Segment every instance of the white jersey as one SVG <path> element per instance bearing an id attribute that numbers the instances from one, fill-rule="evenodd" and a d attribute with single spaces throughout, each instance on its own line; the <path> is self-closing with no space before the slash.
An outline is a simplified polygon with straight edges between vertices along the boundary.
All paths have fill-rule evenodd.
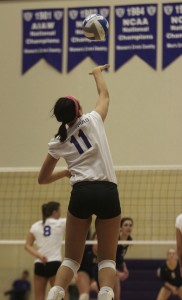
<path id="1" fill-rule="evenodd" d="M 182 214 L 181 214 L 177 216 L 176 219 L 175 227 L 178 229 L 182 232 Z"/>
<path id="2" fill-rule="evenodd" d="M 47 218 L 44 224 L 43 224 L 42 220 L 35 223 L 31 226 L 30 231 L 33 235 L 35 238 L 35 240 L 38 252 L 43 255 L 47 257 L 48 262 L 53 261 L 62 261 L 61 251 L 61 247 L 62 241 L 64 237 L 66 222 L 66 218 L 61 218 L 57 219 L 53 218 Z M 41 262 L 41 260 L 37 258 L 34 262 Z"/>
<path id="3" fill-rule="evenodd" d="M 68 129 L 68 135 L 66 140 L 61 143 L 58 137 L 56 138 L 52 138 L 48 145 L 49 145 L 48 153 L 56 159 L 59 159 L 60 157 L 64 158 L 68 166 L 68 168 L 71 174 L 70 182 L 72 186 L 75 182 L 86 181 L 107 181 L 116 183 L 117 182 L 110 151 L 105 131 L 103 122 L 100 115 L 95 111 L 90 112 L 92 113 L 85 114 L 80 117 L 73 126 Z"/>

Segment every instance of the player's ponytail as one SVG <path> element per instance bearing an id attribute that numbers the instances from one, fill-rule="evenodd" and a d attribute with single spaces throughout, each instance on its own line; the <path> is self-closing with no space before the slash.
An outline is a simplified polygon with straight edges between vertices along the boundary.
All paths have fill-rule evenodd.
<path id="1" fill-rule="evenodd" d="M 66 96 L 66 97 L 59 98 L 55 104 L 54 108 L 53 109 L 53 114 L 56 118 L 58 122 L 62 122 L 61 126 L 59 127 L 58 131 L 55 136 L 55 137 L 59 137 L 60 141 L 63 142 L 66 140 L 67 136 L 67 129 L 66 125 L 70 126 L 74 124 L 77 119 L 80 115 L 79 111 L 80 107 L 79 103 L 78 102 L 74 97 L 70 96 Z"/>
<path id="2" fill-rule="evenodd" d="M 46 220 L 46 219 L 52 215 L 54 211 L 57 211 L 60 207 L 60 203 L 58 202 L 50 201 L 52 202 L 44 203 L 42 206 L 42 221 L 44 225 Z"/>
<path id="3" fill-rule="evenodd" d="M 47 204 L 46 203 L 42 205 L 42 221 L 44 225 L 47 217 L 46 214 L 46 212 Z"/>
<path id="4" fill-rule="evenodd" d="M 66 124 L 63 122 L 59 128 L 57 134 L 56 133 L 55 137 L 59 136 L 60 137 L 60 141 L 62 142 L 66 140 L 67 136 L 67 131 Z"/>

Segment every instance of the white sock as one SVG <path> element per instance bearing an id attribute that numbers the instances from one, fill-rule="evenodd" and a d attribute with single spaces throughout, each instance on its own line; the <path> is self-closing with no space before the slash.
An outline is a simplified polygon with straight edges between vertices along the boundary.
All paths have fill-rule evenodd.
<path id="1" fill-rule="evenodd" d="M 113 289 L 107 286 L 105 286 L 101 288 L 99 292 L 100 293 L 104 293 L 109 292 L 113 293 Z"/>
<path id="2" fill-rule="evenodd" d="M 60 286 L 56 285 L 52 287 L 56 288 L 58 291 L 62 291 L 65 292 L 65 290 Z"/>
<path id="3" fill-rule="evenodd" d="M 114 294 L 113 289 L 107 286 L 105 286 L 101 288 L 98 294 L 98 298 L 96 299 L 101 300 L 113 300 L 114 298 Z"/>

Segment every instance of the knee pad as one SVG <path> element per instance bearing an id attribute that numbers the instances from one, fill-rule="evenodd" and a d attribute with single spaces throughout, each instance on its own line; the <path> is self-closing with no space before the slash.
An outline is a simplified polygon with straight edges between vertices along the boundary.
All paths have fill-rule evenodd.
<path id="1" fill-rule="evenodd" d="M 115 270 L 116 270 L 116 265 L 115 261 L 111 260 L 102 260 L 102 261 L 98 263 L 98 269 L 99 271 L 104 268 L 111 268 Z"/>
<path id="2" fill-rule="evenodd" d="M 80 293 L 79 300 L 89 300 L 89 294 L 87 293 L 82 293 L 81 295 Z"/>
<path id="3" fill-rule="evenodd" d="M 80 266 L 80 264 L 73 260 L 68 258 L 64 258 L 63 263 L 62 261 L 62 266 L 65 266 L 69 268 L 73 271 L 74 274 L 76 274 Z"/>

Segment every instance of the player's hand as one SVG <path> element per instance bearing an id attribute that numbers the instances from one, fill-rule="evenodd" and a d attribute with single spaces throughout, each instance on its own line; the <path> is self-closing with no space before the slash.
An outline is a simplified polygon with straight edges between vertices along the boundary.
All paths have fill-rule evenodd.
<path id="1" fill-rule="evenodd" d="M 95 73 L 99 71 L 102 72 L 102 71 L 107 69 L 111 66 L 109 64 L 105 64 L 105 65 L 98 66 L 93 69 L 89 74 L 89 75 L 93 75 Z"/>
<path id="2" fill-rule="evenodd" d="M 69 170 L 67 169 L 64 170 L 65 174 L 65 178 L 66 177 L 70 178 L 71 176 L 71 174 Z"/>
<path id="3" fill-rule="evenodd" d="M 173 295 L 177 295 L 178 293 L 177 289 L 174 285 L 171 289 L 171 291 Z"/>
<path id="4" fill-rule="evenodd" d="M 118 277 L 120 281 L 122 281 L 126 280 L 129 276 L 129 272 L 117 272 L 116 276 Z"/>
<path id="5" fill-rule="evenodd" d="M 125 262 L 123 262 L 122 267 L 123 272 L 128 272 L 128 270 Z"/>
<path id="6" fill-rule="evenodd" d="M 42 262 L 43 264 L 47 263 L 47 257 L 42 255 L 40 255 L 39 258 Z"/>

